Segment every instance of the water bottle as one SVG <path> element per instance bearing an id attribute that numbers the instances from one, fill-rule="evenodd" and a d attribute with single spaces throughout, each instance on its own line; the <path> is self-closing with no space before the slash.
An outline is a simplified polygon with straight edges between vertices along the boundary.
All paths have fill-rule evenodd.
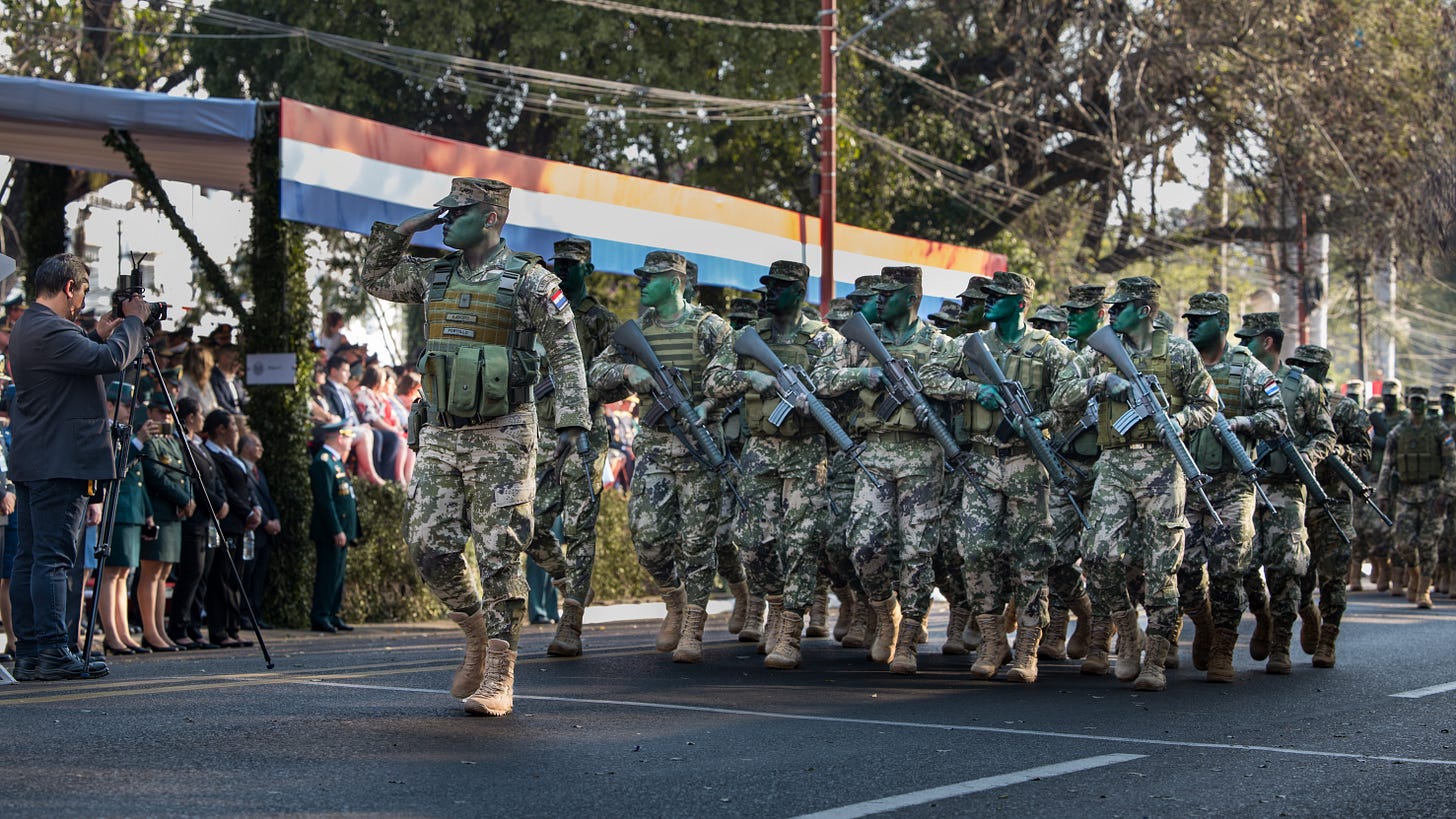
<path id="1" fill-rule="evenodd" d="M 241 556 L 243 561 L 252 561 L 255 556 L 255 535 L 253 530 L 248 530 L 244 536 Z"/>

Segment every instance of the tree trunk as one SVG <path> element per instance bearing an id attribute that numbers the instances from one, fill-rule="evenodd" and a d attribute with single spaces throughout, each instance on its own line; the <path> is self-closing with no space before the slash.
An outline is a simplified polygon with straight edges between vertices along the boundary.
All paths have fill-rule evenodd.
<path id="1" fill-rule="evenodd" d="M 1394 238 L 1390 238 L 1378 254 L 1374 272 L 1374 313 L 1377 317 L 1372 335 L 1372 351 L 1375 369 L 1372 377 L 1382 381 L 1398 377 L 1396 367 L 1396 341 L 1389 329 L 1395 326 L 1395 309 L 1397 293 L 1398 253 Z"/>
<path id="2" fill-rule="evenodd" d="M 33 300 L 34 294 L 29 274 L 48 256 L 67 251 L 65 212 L 70 182 L 70 170 L 64 166 L 27 162 L 23 171 L 23 202 L 20 223 L 21 244 L 18 266 L 23 276 L 27 300 Z"/>

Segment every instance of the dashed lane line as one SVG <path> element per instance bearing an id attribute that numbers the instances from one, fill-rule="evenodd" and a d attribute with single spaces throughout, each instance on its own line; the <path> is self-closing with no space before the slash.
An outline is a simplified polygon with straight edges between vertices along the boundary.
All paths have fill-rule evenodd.
<path id="1" fill-rule="evenodd" d="M 1394 698 L 1417 699 L 1456 690 L 1456 681 L 1454 681 L 1392 694 L 1390 696 Z"/>

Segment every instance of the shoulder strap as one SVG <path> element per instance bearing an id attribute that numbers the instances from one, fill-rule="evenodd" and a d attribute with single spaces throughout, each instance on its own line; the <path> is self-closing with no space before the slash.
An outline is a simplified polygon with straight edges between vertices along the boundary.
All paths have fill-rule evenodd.
<path id="1" fill-rule="evenodd" d="M 426 298 L 426 303 L 436 301 L 443 298 L 451 278 L 458 266 L 463 254 L 459 251 L 455 251 L 435 261 L 430 274 L 430 281 Z"/>
<path id="2" fill-rule="evenodd" d="M 1167 331 L 1161 330 L 1156 330 L 1152 335 L 1152 341 L 1150 353 L 1152 358 L 1163 358 L 1168 355 L 1169 347 L 1169 335 Z"/>

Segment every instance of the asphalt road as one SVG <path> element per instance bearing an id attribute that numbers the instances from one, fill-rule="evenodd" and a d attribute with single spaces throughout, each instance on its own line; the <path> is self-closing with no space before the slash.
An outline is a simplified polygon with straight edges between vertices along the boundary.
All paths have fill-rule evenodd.
<path id="1" fill-rule="evenodd" d="M 281 813 L 560 816 L 846 816 L 933 811 L 935 815 L 1238 816 L 1456 815 L 1456 676 L 1456 601 L 1438 600 L 1434 612 L 1418 612 L 1403 600 L 1367 592 L 1352 596 L 1335 670 L 1314 670 L 1296 646 L 1294 675 L 1270 678 L 1247 656 L 1248 618 L 1237 653 L 1238 681 L 1231 686 L 1207 685 L 1188 663 L 1185 629 L 1184 662 L 1165 693 L 1138 693 L 1111 677 L 1082 677 L 1075 662 L 1045 663 L 1035 686 L 968 680 L 969 658 L 939 655 L 946 614 L 937 610 L 917 677 L 896 677 L 827 639 L 807 641 L 804 667 L 793 672 L 769 672 L 751 646 L 730 640 L 721 617 L 710 619 L 704 664 L 684 667 L 651 650 L 654 622 L 590 627 L 581 659 L 547 659 L 548 627 L 530 627 L 517 668 L 516 714 L 502 719 L 470 718 L 445 692 L 462 645 L 449 624 L 361 627 L 352 636 L 266 631 L 277 667 L 267 672 L 257 649 L 115 659 L 105 680 L 0 686 L 0 811 L 9 816 Z"/>

